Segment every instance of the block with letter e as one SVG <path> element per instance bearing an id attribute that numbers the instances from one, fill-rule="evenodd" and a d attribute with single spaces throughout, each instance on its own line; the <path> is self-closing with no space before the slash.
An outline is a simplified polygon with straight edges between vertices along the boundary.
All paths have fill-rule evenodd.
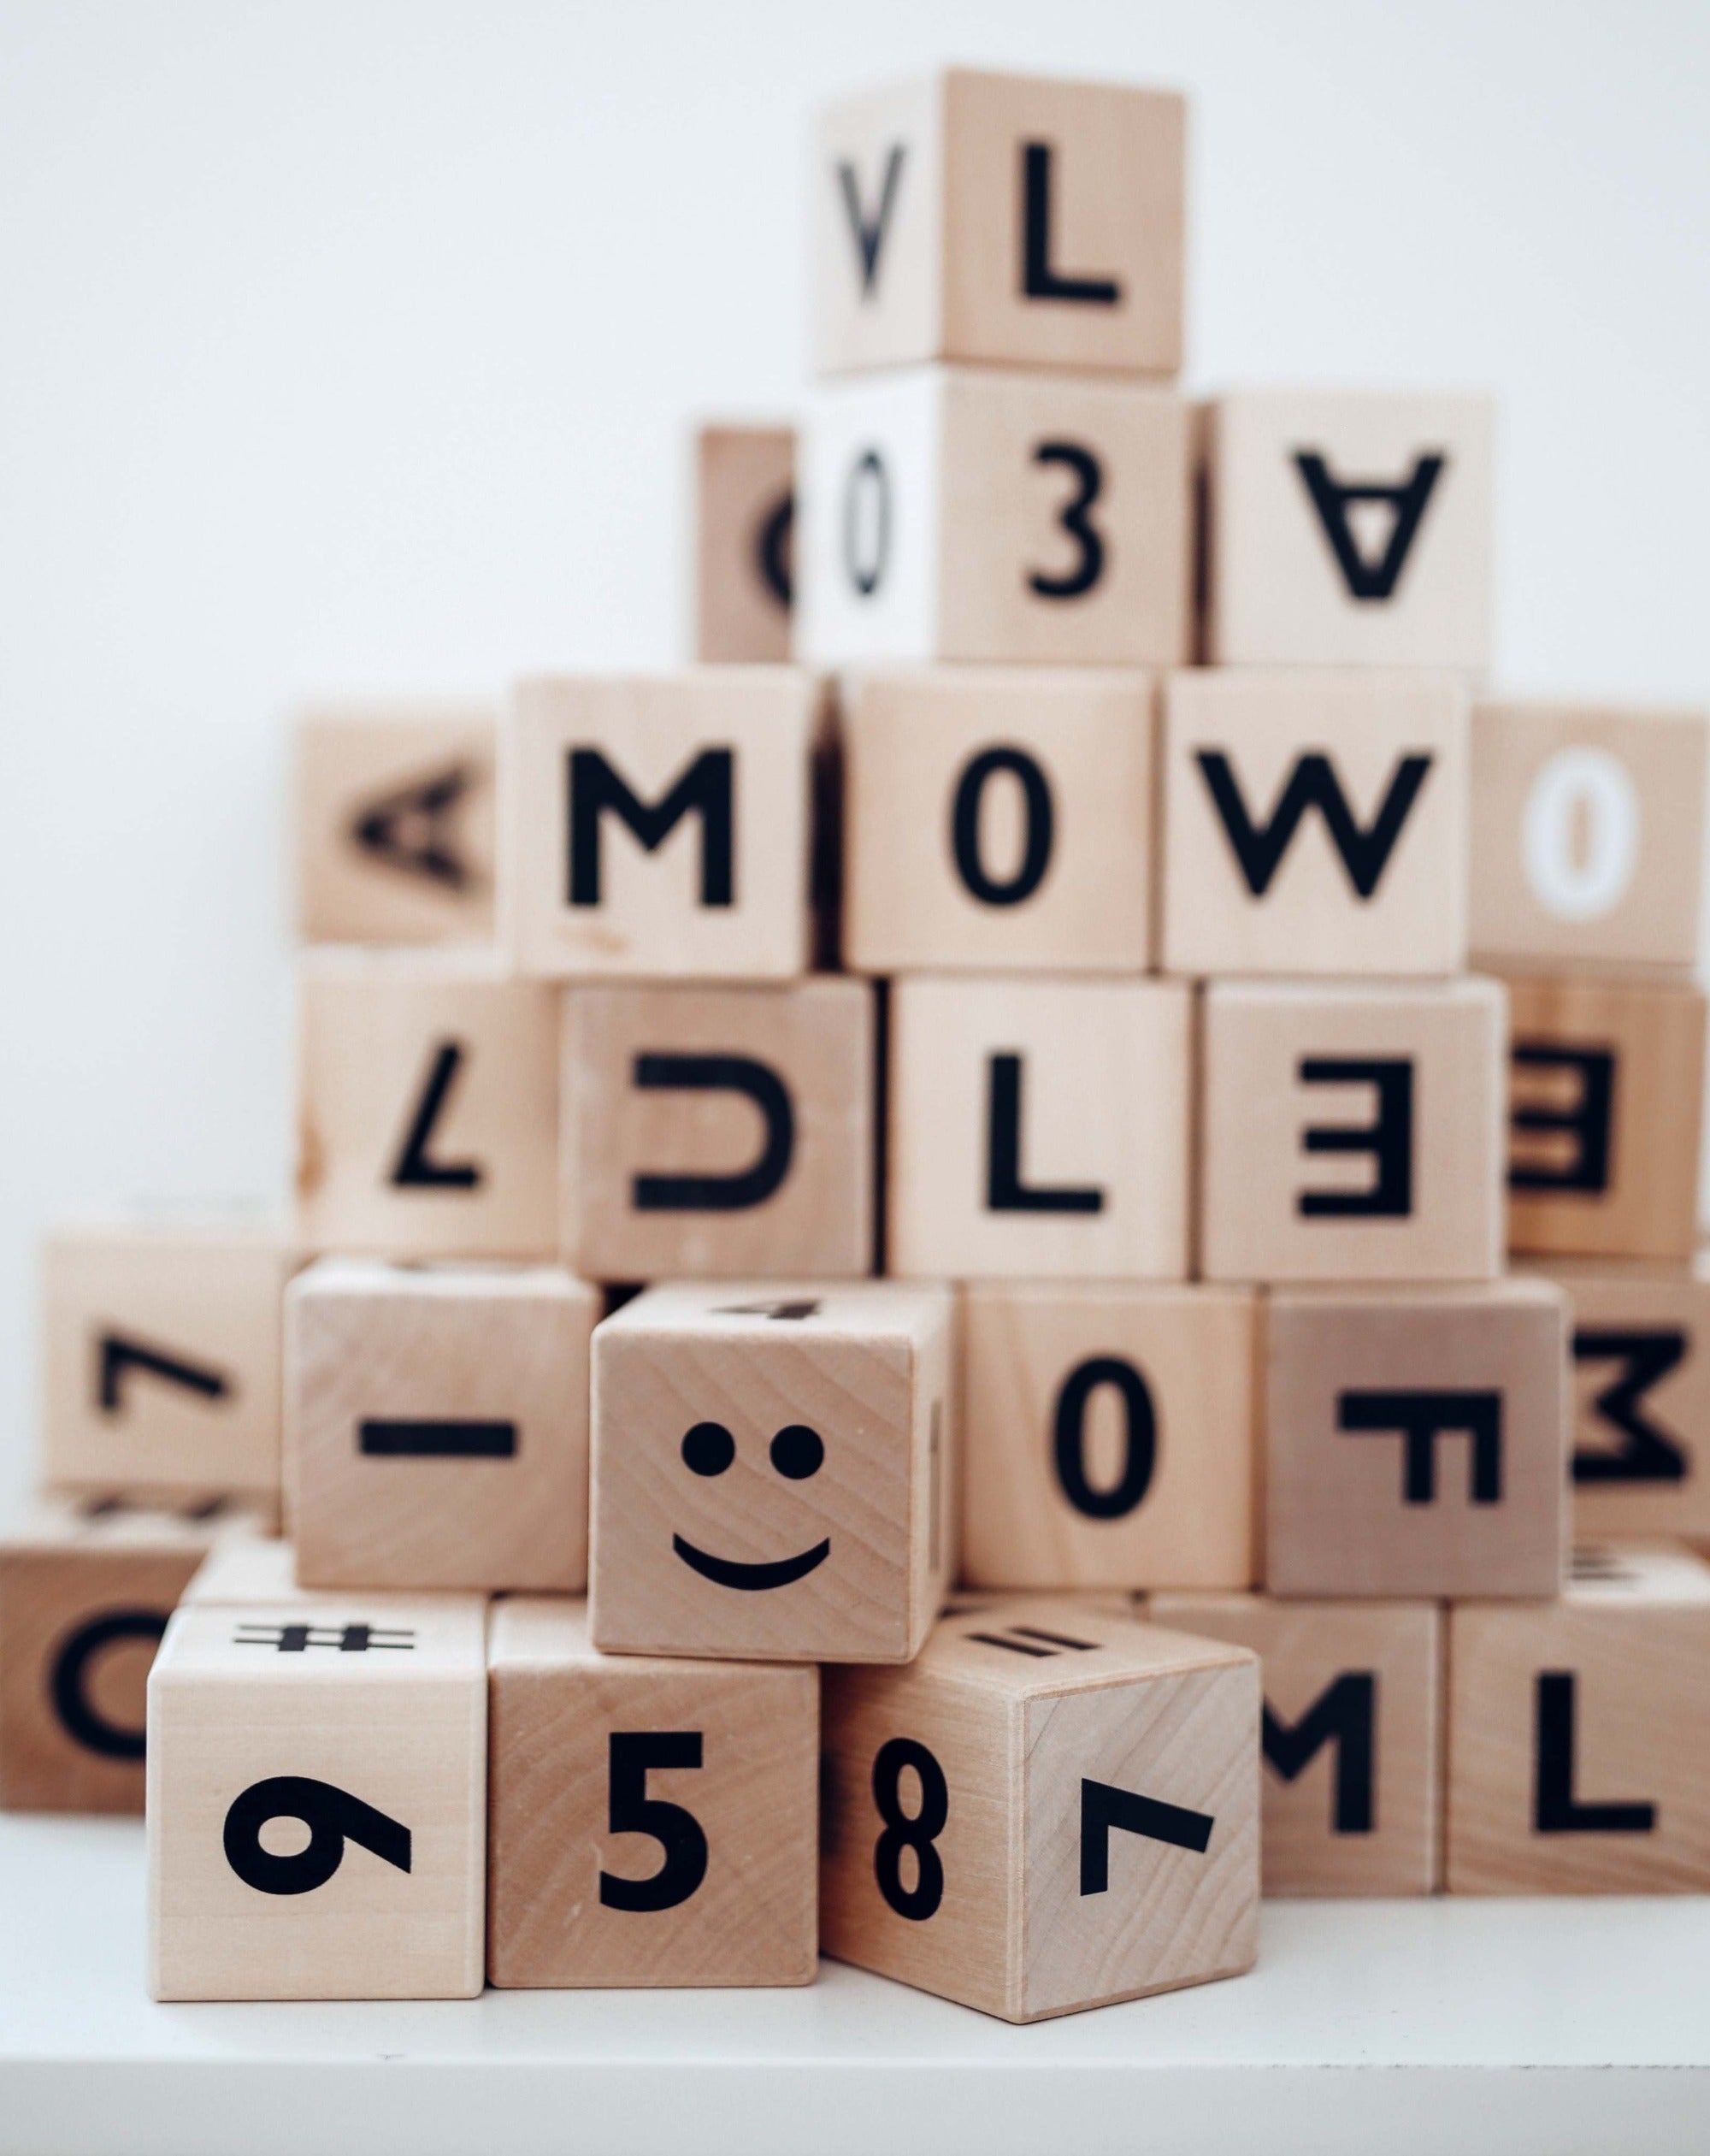
<path id="1" fill-rule="evenodd" d="M 789 658 L 793 570 L 794 431 L 789 426 L 707 425 L 696 436 L 696 659 L 704 664 L 782 663 Z"/>

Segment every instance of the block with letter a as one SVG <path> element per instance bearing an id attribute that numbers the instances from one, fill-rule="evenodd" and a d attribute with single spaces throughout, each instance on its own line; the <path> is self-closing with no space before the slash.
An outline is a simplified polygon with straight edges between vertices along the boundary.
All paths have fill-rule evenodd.
<path id="1" fill-rule="evenodd" d="M 696 658 L 702 664 L 784 663 L 789 657 L 793 582 L 795 435 L 788 426 L 708 425 L 696 437 Z"/>

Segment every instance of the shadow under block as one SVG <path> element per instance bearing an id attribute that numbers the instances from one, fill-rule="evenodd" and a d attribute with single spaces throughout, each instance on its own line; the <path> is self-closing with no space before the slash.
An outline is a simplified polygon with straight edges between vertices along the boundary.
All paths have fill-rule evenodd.
<path id="1" fill-rule="evenodd" d="M 1254 1580 L 1258 1300 L 1247 1290 L 1211 1287 L 988 1282 L 968 1286 L 963 1302 L 963 1578 L 970 1588 L 1242 1587 Z"/>
<path id="2" fill-rule="evenodd" d="M 501 935 L 525 974 L 546 978 L 785 978 L 805 971 L 810 948 L 810 794 L 821 689 L 808 674 L 787 667 L 709 667 L 656 676 L 539 678 L 521 683 L 500 735 Z"/>
<path id="3" fill-rule="evenodd" d="M 1502 1265 L 1506 1001 L 1499 983 L 1471 978 L 1442 984 L 1213 983 L 1204 995 L 1200 1254 L 1205 1278 L 1226 1280 L 1451 1280 L 1494 1278 Z"/>
<path id="4" fill-rule="evenodd" d="M 812 1667 L 603 1655 L 591 1645 L 581 1602 L 522 1597 L 495 1604 L 490 1621 L 489 1982 L 500 1988 L 804 1985 L 817 1975 L 819 1677 Z"/>
<path id="5" fill-rule="evenodd" d="M 1447 1884 L 1453 1893 L 1622 1893 L 1710 1891 L 1710 1568 L 1684 1551 L 1614 1545 L 1577 1556 L 1574 1578 L 1560 1602 L 1536 1604 L 1461 1604 L 1450 1610 Z"/>
<path id="6" fill-rule="evenodd" d="M 1070 981 L 1010 976 L 969 979 L 929 976 L 899 980 L 891 992 L 887 1155 L 889 1271 L 907 1278 L 1182 1279 L 1188 1273 L 1193 995 L 1185 983 L 1137 980 Z"/>
<path id="7" fill-rule="evenodd" d="M 1256 1660 L 1243 1649 L 1093 1612 L 1071 1602 L 1024 1597 L 945 1618 L 909 1668 L 824 1673 L 824 1822 L 821 1881 L 822 1941 L 827 1953 L 1012 2021 L 1023 2022 L 1243 1972 L 1253 1965 L 1258 1945 L 1259 1685 Z"/>
<path id="8" fill-rule="evenodd" d="M 1442 1755 L 1443 1613 L 1431 1602 L 1285 1602 L 1258 1594 L 1167 1594 L 1151 1598 L 1152 1621 L 1250 1648 L 1260 1657 L 1263 1687 L 1262 1873 L 1266 1896 L 1410 1896 L 1430 1894 L 1437 1887 Z"/>
<path id="9" fill-rule="evenodd" d="M 1566 1302 L 1560 1290 L 1541 1279 L 1509 1279 L 1477 1285 L 1277 1292 L 1268 1300 L 1265 1369 L 1267 1584 L 1275 1594 L 1341 1596 L 1551 1596 L 1559 1592 L 1568 1535 Z"/>
<path id="10" fill-rule="evenodd" d="M 1465 692 L 1450 677 L 1347 670 L 1341 672 L 1196 670 L 1172 674 L 1165 687 L 1163 762 L 1163 962 L 1176 974 L 1452 975 L 1465 966 L 1468 800 L 1467 724 Z"/>
<path id="11" fill-rule="evenodd" d="M 386 944 L 490 940 L 493 933 L 495 712 L 491 708 L 400 705 L 306 711 L 294 727 L 297 927 L 304 942 Z"/>
<path id="12" fill-rule="evenodd" d="M 795 435 L 789 426 L 702 426 L 696 437 L 696 657 L 700 663 L 783 663 L 789 659 Z"/>
<path id="13" fill-rule="evenodd" d="M 872 1266 L 876 1054 L 874 990 L 866 983 L 823 977 L 782 987 L 578 987 L 565 996 L 560 1237 L 569 1260 L 585 1278 L 613 1280 L 751 1275 L 761 1270 L 817 1278 L 859 1277 Z"/>
<path id="14" fill-rule="evenodd" d="M 1516 1253 L 1688 1259 L 1695 1248 L 1705 1071 L 1706 997 L 1686 985 L 1558 977 L 1510 976 L 1511 1102 L 1508 1240 Z"/>
<path id="15" fill-rule="evenodd" d="M 946 660 L 1149 666 L 1185 662 L 1191 638 L 1189 407 L 1171 392 L 1095 379 L 932 367 L 821 389 L 803 437 L 797 655 L 813 665 Z"/>
<path id="16" fill-rule="evenodd" d="M 604 1320 L 593 1335 L 591 1631 L 603 1651 L 757 1660 L 903 1662 L 919 1651 L 954 1571 L 955 1437 L 951 1297 L 947 1289 L 883 1282 L 823 1285 L 799 1284 L 653 1287 Z"/>
<path id="17" fill-rule="evenodd" d="M 513 978 L 490 955 L 318 950 L 299 958 L 298 978 L 298 1227 L 304 1247 L 400 1256 L 536 1256 L 553 1252 L 557 1237 L 558 998 L 549 984 Z"/>
<path id="18" fill-rule="evenodd" d="M 1100 372 L 1171 376 L 1182 365 L 1186 100 L 1173 92 L 955 69 L 841 100 L 822 115 L 816 149 L 811 211 L 817 369 L 825 374 L 940 358 Z"/>
<path id="19" fill-rule="evenodd" d="M 1491 663 L 1495 402 L 1488 396 L 1426 393 L 1276 390 L 1235 392 L 1211 406 L 1208 432 L 1208 659 L 1218 665 L 1311 665 L 1443 668 L 1478 674 Z"/>
<path id="20" fill-rule="evenodd" d="M 1142 672 L 951 668 L 870 676 L 857 681 L 841 724 L 844 765 L 844 956 L 853 971 L 880 975 L 937 968 L 1141 972 L 1153 962 L 1154 685 Z"/>
<path id="21" fill-rule="evenodd" d="M 287 1474 L 300 1582 L 317 1588 L 581 1591 L 587 1581 L 589 1344 L 600 1300 L 595 1290 L 557 1267 L 412 1267 L 337 1258 L 321 1260 L 293 1282 L 286 1303 L 286 1403 Z"/>

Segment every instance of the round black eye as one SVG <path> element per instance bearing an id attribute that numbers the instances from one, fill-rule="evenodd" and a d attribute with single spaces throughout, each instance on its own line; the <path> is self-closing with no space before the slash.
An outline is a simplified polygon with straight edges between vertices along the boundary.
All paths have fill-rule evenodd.
<path id="1" fill-rule="evenodd" d="M 772 1464 L 780 1474 L 790 1480 L 802 1480 L 812 1476 L 823 1463 L 824 1450 L 823 1441 L 815 1431 L 805 1425 L 790 1425 L 779 1431 L 772 1439 L 770 1450 Z"/>
<path id="2" fill-rule="evenodd" d="M 711 1477 L 722 1474 L 732 1465 L 735 1452 L 734 1440 L 726 1427 L 713 1421 L 702 1421 L 691 1427 L 683 1438 L 681 1450 L 685 1464 L 697 1475 Z"/>

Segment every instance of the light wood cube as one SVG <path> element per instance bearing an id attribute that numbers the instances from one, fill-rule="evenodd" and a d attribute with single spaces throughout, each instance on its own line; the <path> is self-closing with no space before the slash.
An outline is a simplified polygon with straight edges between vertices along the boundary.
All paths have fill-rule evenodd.
<path id="1" fill-rule="evenodd" d="M 813 1668 L 604 1655 L 592 1645 L 581 1603 L 523 1597 L 496 1604 L 490 1624 L 489 1981 L 499 1987 L 806 1985 L 817 1975 L 819 1678 Z"/>
<path id="2" fill-rule="evenodd" d="M 954 1416 L 951 1298 L 945 1288 L 878 1283 L 655 1287 L 622 1307 L 593 1336 L 592 1633 L 601 1650 L 757 1660 L 903 1662 L 918 1652 L 953 1572 Z"/>
<path id="3" fill-rule="evenodd" d="M 1442 984 L 1213 983 L 1204 996 L 1200 1252 L 1205 1278 L 1226 1280 L 1488 1279 L 1501 1269 L 1504 1226 L 1503 1113 L 1506 1001 L 1498 983 L 1474 978 Z"/>
<path id="4" fill-rule="evenodd" d="M 826 1672 L 822 1939 L 828 1954 L 1020 2023 L 1242 1972 L 1253 1964 L 1258 1943 L 1259 1692 L 1256 1659 L 1244 1650 L 1032 1597 L 946 1617 L 909 1669 Z"/>
<path id="5" fill-rule="evenodd" d="M 179 1598 L 180 1608 L 206 1604 L 289 1606 L 295 1609 L 323 1604 L 336 1604 L 336 1595 L 300 1586 L 297 1580 L 294 1544 L 276 1535 L 236 1533 L 227 1536 L 209 1551 Z M 363 1593 L 364 1603 L 432 1600 L 423 1595 L 382 1596 Z"/>
<path id="6" fill-rule="evenodd" d="M 788 426 L 710 425 L 700 428 L 696 439 L 697 524 L 696 657 L 702 663 L 784 663 L 790 658 L 795 431 Z"/>

